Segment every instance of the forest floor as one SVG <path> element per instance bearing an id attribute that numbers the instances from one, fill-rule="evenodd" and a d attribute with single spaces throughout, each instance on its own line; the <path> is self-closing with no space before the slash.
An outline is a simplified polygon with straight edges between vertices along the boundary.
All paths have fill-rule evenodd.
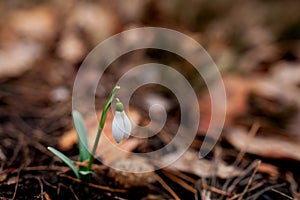
<path id="1" fill-rule="evenodd" d="M 87 2 L 70 0 L 63 3 L 58 1 L 21 3 L 17 1 L 0 2 L 1 17 L 0 25 L 0 199 L 200 199 L 265 199 L 300 199 L 300 193 L 300 75 L 300 24 L 299 1 L 255 1 L 233 4 L 234 0 L 226 2 L 220 1 L 218 5 L 207 1 L 202 1 L 185 4 L 180 1 L 173 3 L 164 2 L 160 4 L 153 1 L 133 1 L 132 5 L 114 1 L 91 1 Z M 108 156 L 98 157 L 93 166 L 94 175 L 89 183 L 77 179 L 67 166 L 46 149 L 50 145 L 60 150 L 76 161 L 78 154 L 78 147 L 72 117 L 72 91 L 77 72 L 84 58 L 98 43 L 111 36 L 124 30 L 145 26 L 156 26 L 170 28 L 183 32 L 198 41 L 210 54 L 221 72 L 227 95 L 226 119 L 222 134 L 214 148 L 205 158 L 199 160 L 198 152 L 204 139 L 211 115 L 209 95 L 205 87 L 197 84 L 190 65 L 184 60 L 164 51 L 140 50 L 127 55 L 114 62 L 101 78 L 96 94 L 96 110 L 99 117 L 103 105 L 110 91 L 124 71 L 139 64 L 151 61 L 175 66 L 178 71 L 182 72 L 197 90 L 201 117 L 198 133 L 190 147 L 182 157 L 170 166 L 139 176 L 133 173 L 123 173 L 109 167 L 102 163 Z M 168 107 L 168 119 L 161 133 L 142 142 L 131 138 L 127 142 L 131 142 L 127 150 L 136 153 L 142 153 L 154 151 L 166 145 L 176 132 L 180 115 L 178 102 L 174 96 L 164 88 L 151 85 L 137 90 L 130 105 L 131 115 L 140 124 L 148 124 L 149 120 L 147 104 L 151 101 L 160 102 Z M 124 159 L 135 166 L 135 160 L 129 157 Z M 111 131 L 111 127 L 107 126 L 105 130 L 108 135 Z M 154 167 L 154 163 L 143 163 L 148 167 Z M 109 115 L 107 121 L 111 122 L 113 116 Z M 88 125 L 88 129 L 93 129 L 95 125 Z"/>

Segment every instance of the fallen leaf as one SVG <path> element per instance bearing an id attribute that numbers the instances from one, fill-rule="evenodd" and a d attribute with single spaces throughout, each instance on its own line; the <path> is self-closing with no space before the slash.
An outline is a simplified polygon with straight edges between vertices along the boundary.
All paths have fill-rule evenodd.
<path id="1" fill-rule="evenodd" d="M 235 127 L 224 135 L 227 141 L 235 147 L 240 150 L 244 148 L 244 146 L 248 144 L 248 148 L 245 150 L 249 153 L 258 155 L 263 157 L 275 159 L 290 159 L 300 161 L 300 140 L 296 138 L 284 136 L 276 134 L 269 135 L 269 136 L 258 134 L 247 144 L 246 144 L 247 140 L 247 129 L 240 127 Z"/>
<path id="2" fill-rule="evenodd" d="M 88 39 L 95 45 L 106 38 L 114 34 L 117 29 L 119 25 L 118 19 L 116 18 L 115 13 L 112 12 L 109 7 L 105 7 L 98 4 L 87 3 L 79 2 L 75 7 L 71 14 L 67 20 L 66 26 L 70 28 L 75 30 L 79 28 L 85 32 L 89 38 Z"/>
<path id="3" fill-rule="evenodd" d="M 0 149 L 0 160 L 2 161 L 6 161 L 7 159 L 6 155 L 4 154 L 1 148 Z"/>
<path id="4" fill-rule="evenodd" d="M 269 175 L 270 177 L 275 178 L 277 179 L 279 175 L 279 169 L 275 166 L 271 164 L 265 163 L 262 162 L 259 166 L 258 168 L 258 172 L 265 173 Z"/>
<path id="5" fill-rule="evenodd" d="M 19 178 L 14 176 L 14 177 L 9 178 L 6 183 L 8 185 L 16 184 L 17 183 L 21 181 Z"/>
<path id="6" fill-rule="evenodd" d="M 226 165 L 224 162 L 219 162 L 216 167 L 215 165 L 217 164 L 212 161 L 207 160 L 203 159 L 199 159 L 198 154 L 198 152 L 190 150 L 187 150 L 181 157 L 169 166 L 167 168 L 179 170 L 185 172 L 198 175 L 198 176 L 203 177 L 210 177 L 215 175 L 221 178 L 227 178 L 231 177 L 236 176 L 240 173 L 240 171 L 234 167 Z M 177 157 L 176 153 L 172 154 L 168 154 L 163 157 L 162 162 L 167 162 L 170 160 L 174 159 L 174 157 Z M 215 174 L 214 170 L 217 166 L 217 170 L 216 174 Z"/>
<path id="7" fill-rule="evenodd" d="M 14 12 L 9 16 L 8 25 L 11 26 L 14 31 L 18 36 L 25 37 L 26 39 L 37 40 L 43 43 L 53 41 L 57 33 L 59 27 L 57 23 L 56 14 L 57 14 L 54 8 L 47 6 L 41 5 L 43 6 L 37 6 L 30 9 L 20 9 Z"/>
<path id="8" fill-rule="evenodd" d="M 2 182 L 6 180 L 8 175 L 8 174 L 4 172 L 0 174 L 0 182 Z"/>
<path id="9" fill-rule="evenodd" d="M 290 135 L 295 137 L 300 138 L 299 130 L 300 118 L 300 100 L 299 91 L 300 75 L 299 77 L 300 69 L 300 63 L 280 62 L 273 66 L 269 75 L 264 77 L 257 81 L 251 86 L 252 98 L 254 94 L 256 104 L 249 107 L 249 111 L 253 113 L 255 110 L 259 112 L 263 115 L 270 117 L 267 119 L 277 119 L 276 123 L 279 124 L 286 129 L 286 133 Z M 265 105 L 258 105 L 263 104 Z"/>
<path id="10" fill-rule="evenodd" d="M 44 53 L 45 47 L 53 42 L 58 32 L 56 14 L 54 9 L 49 6 L 38 6 L 28 9 L 17 9 L 6 16 L 5 23 L 1 25 L 0 34 L 0 40 L 1 44 L 0 55 L 0 78 L 17 76 L 21 74 L 32 67 L 34 62 L 38 60 Z"/>
<path id="11" fill-rule="evenodd" d="M 42 48 L 38 43 L 34 42 L 30 42 L 18 41 L 18 42 L 11 44 L 7 48 L 3 49 L 0 49 L 0 78 L 7 77 L 17 76 L 21 74 L 31 68 L 33 63 L 42 55 Z"/>
<path id="12" fill-rule="evenodd" d="M 222 78 L 226 92 L 226 110 L 225 127 L 231 125 L 234 118 L 243 114 L 247 111 L 247 96 L 251 87 L 252 83 L 257 81 L 255 79 L 248 77 L 242 77 L 234 75 L 227 75 Z M 210 124 L 211 116 L 211 104 L 210 95 L 207 91 L 199 100 L 199 103 L 201 119 L 199 129 L 200 133 L 206 133 L 207 130 Z M 221 89 L 216 85 L 211 87 L 213 91 L 218 91 L 216 90 Z M 213 109 L 219 109 L 217 107 Z M 215 112 L 218 113 L 218 111 Z"/>
<path id="13" fill-rule="evenodd" d="M 75 63 L 81 61 L 87 53 L 87 48 L 84 41 L 79 36 L 74 33 L 74 31 L 65 31 L 65 32 L 61 38 L 61 40 L 58 45 L 57 50 L 57 52 L 58 56 L 71 63 Z"/>
<path id="14" fill-rule="evenodd" d="M 275 61 L 280 58 L 280 52 L 281 54 L 279 47 L 273 44 L 265 44 L 261 45 L 260 43 L 260 45 L 246 52 L 246 54 L 240 58 L 238 65 L 241 70 L 246 73 L 251 73 L 251 71 L 258 71 L 260 66 L 261 66 L 261 63 L 271 63 Z"/>
<path id="15" fill-rule="evenodd" d="M 136 157 L 136 158 L 119 159 L 114 162 L 111 168 L 109 168 L 108 176 L 114 179 L 116 183 L 123 186 L 123 187 L 128 188 L 135 186 L 146 186 L 151 183 L 155 182 L 155 177 L 153 173 L 154 169 L 155 168 L 144 159 Z"/>

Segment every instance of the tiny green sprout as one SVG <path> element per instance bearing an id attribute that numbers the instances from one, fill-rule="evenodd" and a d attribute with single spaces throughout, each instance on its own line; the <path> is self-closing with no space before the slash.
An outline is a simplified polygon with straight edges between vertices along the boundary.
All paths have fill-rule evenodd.
<path id="1" fill-rule="evenodd" d="M 127 139 L 130 135 L 131 129 L 130 121 L 124 111 L 123 104 L 119 100 L 114 98 L 115 94 L 119 91 L 120 87 L 116 86 L 111 92 L 104 106 L 100 120 L 96 137 L 93 146 L 91 153 L 88 148 L 87 132 L 85 127 L 83 118 L 79 112 L 74 110 L 72 113 L 74 123 L 77 134 L 78 141 L 79 153 L 78 162 L 85 163 L 86 161 L 87 165 L 85 166 L 81 166 L 77 167 L 72 160 L 59 151 L 52 147 L 48 147 L 49 152 L 50 151 L 63 161 L 64 163 L 70 167 L 78 179 L 82 179 L 88 175 L 92 173 L 91 169 L 94 158 L 99 141 L 106 119 L 109 109 L 114 99 L 116 100 L 116 111 L 112 126 L 112 133 L 114 138 L 118 143 L 122 140 L 124 135 Z"/>

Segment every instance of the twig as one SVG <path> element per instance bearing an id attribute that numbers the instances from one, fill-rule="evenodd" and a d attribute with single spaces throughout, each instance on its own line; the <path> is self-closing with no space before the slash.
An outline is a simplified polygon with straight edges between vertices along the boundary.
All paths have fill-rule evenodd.
<path id="1" fill-rule="evenodd" d="M 38 180 L 40 187 L 40 191 L 41 189 L 40 194 L 41 200 L 44 200 L 44 193 L 43 184 L 40 178 L 38 177 L 33 177 L 37 180 Z"/>
<path id="2" fill-rule="evenodd" d="M 19 181 L 19 177 L 21 169 L 19 169 L 17 174 L 17 178 L 15 186 L 14 193 L 12 199 L 13 200 L 15 199 L 17 192 Z"/>
<path id="3" fill-rule="evenodd" d="M 198 180 L 195 184 L 196 188 L 200 191 L 201 189 L 202 191 L 203 192 L 199 193 L 201 195 L 201 199 L 210 199 L 211 197 L 211 192 L 212 192 L 216 194 L 223 195 L 224 197 L 228 197 L 231 195 L 225 191 L 223 191 L 215 187 L 208 184 L 205 178 L 202 177 L 202 178 Z"/>
<path id="4" fill-rule="evenodd" d="M 122 189 L 116 189 L 100 185 L 93 184 L 91 183 L 87 183 L 87 185 L 94 188 L 108 191 L 113 192 L 122 193 L 126 193 L 127 191 L 128 190 Z"/>
<path id="5" fill-rule="evenodd" d="M 201 177 L 200 179 L 199 178 L 195 184 L 195 188 L 196 186 L 197 191 L 199 194 L 202 200 L 203 199 L 204 199 L 202 195 L 202 194 L 204 190 L 201 189 L 201 182 L 205 182 L 206 181 L 205 178 Z M 195 197 L 196 200 L 198 200 L 198 194 L 196 194 Z M 203 181 L 200 180 L 204 179 Z"/>
<path id="6" fill-rule="evenodd" d="M 197 193 L 196 189 L 193 187 L 189 185 L 181 179 L 177 177 L 169 172 L 165 171 L 162 171 L 164 174 L 166 176 L 171 179 L 171 180 L 175 182 L 181 186 L 185 189 L 195 194 Z"/>
<path id="7" fill-rule="evenodd" d="M 248 146 L 251 140 L 254 138 L 258 131 L 260 127 L 260 124 L 257 122 L 255 122 L 252 126 L 249 132 L 248 133 L 245 143 L 243 147 L 240 151 L 237 157 L 232 165 L 234 166 L 238 166 L 240 163 L 246 152 L 248 148 Z M 232 179 L 230 178 L 228 178 L 224 184 L 222 188 L 222 190 L 224 190 L 225 191 L 229 184 Z"/>
<path id="8" fill-rule="evenodd" d="M 255 168 L 255 164 L 256 165 L 258 164 L 255 162 L 253 163 L 249 166 L 245 169 L 247 170 L 242 171 L 240 175 L 236 178 L 230 186 L 229 188 L 228 186 L 227 192 L 232 193 L 233 190 L 237 184 L 241 182 L 241 181 L 246 175 L 250 173 L 251 170 Z"/>
<path id="9" fill-rule="evenodd" d="M 294 198 L 289 196 L 286 194 L 277 190 L 274 188 L 270 189 L 274 192 L 279 194 L 289 199 L 293 200 Z"/>
<path id="10" fill-rule="evenodd" d="M 217 179 L 218 167 L 220 163 L 221 155 L 221 147 L 217 146 L 216 145 L 214 152 L 214 157 L 212 163 L 212 171 L 211 169 L 212 173 L 211 183 L 210 185 L 216 188 L 217 188 Z M 212 193 L 211 196 L 211 198 L 216 199 L 217 197 L 216 198 L 216 193 Z"/>
<path id="11" fill-rule="evenodd" d="M 39 142 L 34 140 L 27 140 L 28 144 L 42 153 L 49 156 L 50 157 L 54 157 L 54 155 L 48 151 L 46 147 Z"/>
<path id="12" fill-rule="evenodd" d="M 180 199 L 177 195 L 165 182 L 159 175 L 155 174 L 155 177 L 158 182 L 172 195 L 175 200 L 180 200 Z"/>
<path id="13" fill-rule="evenodd" d="M 240 151 L 234 163 L 234 165 L 238 165 L 242 160 L 248 148 L 250 141 L 254 138 L 258 131 L 260 127 L 260 124 L 257 122 L 255 122 L 252 126 L 247 136 L 245 143 L 243 147 Z"/>
<path id="14" fill-rule="evenodd" d="M 20 152 L 23 145 L 16 145 L 16 147 L 13 152 L 13 154 L 9 160 L 8 159 L 7 166 L 10 166 L 16 159 L 19 153 Z M 21 136 L 22 138 L 22 134 L 24 137 L 23 133 L 19 135 L 18 138 L 19 142 L 22 143 L 21 141 L 24 139 L 20 138 Z"/>
<path id="15" fill-rule="evenodd" d="M 76 200 L 80 200 L 79 199 L 72 188 L 70 186 L 69 189 L 72 193 Z"/>
<path id="16" fill-rule="evenodd" d="M 128 191 L 124 189 L 114 189 L 106 186 L 98 185 L 90 183 L 86 183 L 80 180 L 64 174 L 59 175 L 62 177 L 67 178 L 75 182 L 85 184 L 91 187 L 99 189 L 108 191 L 112 192 L 125 193 Z"/>
<path id="17" fill-rule="evenodd" d="M 261 187 L 265 184 L 267 183 L 264 181 L 262 181 L 256 184 L 252 187 L 248 189 L 248 192 L 251 192 Z"/>
<path id="18" fill-rule="evenodd" d="M 69 170 L 69 167 L 61 166 L 28 166 L 30 167 L 26 167 L 21 170 L 24 171 L 62 171 L 64 172 Z"/>
<path id="19" fill-rule="evenodd" d="M 60 193 L 61 187 L 68 188 L 67 186 L 62 183 L 58 183 L 57 191 L 57 195 L 61 194 Z"/>
<path id="20" fill-rule="evenodd" d="M 238 200 L 242 200 L 244 195 L 245 195 L 249 187 L 252 183 L 254 177 L 257 171 L 259 166 L 260 166 L 261 162 L 260 159 L 257 163 L 257 165 L 252 174 L 249 180 L 248 181 L 248 182 L 245 188 L 238 199 Z"/>
<path id="21" fill-rule="evenodd" d="M 54 189 L 57 189 L 57 186 L 53 185 L 47 181 L 42 177 L 41 179 L 44 183 L 45 184 L 50 187 Z"/>
<path id="22" fill-rule="evenodd" d="M 175 169 L 172 169 L 171 172 L 178 177 L 180 177 L 180 178 L 193 184 L 194 184 L 198 181 L 197 180 L 189 176 L 188 176 L 181 172 Z M 167 170 L 162 169 L 163 172 Z"/>
<path id="23" fill-rule="evenodd" d="M 228 196 L 226 197 L 230 196 L 230 193 L 227 192 L 217 188 L 213 186 L 209 185 L 206 183 L 202 183 L 203 188 L 206 189 L 207 189 L 215 193 L 225 196 Z"/>
<path id="24" fill-rule="evenodd" d="M 247 198 L 248 199 L 257 199 L 259 196 L 267 191 L 272 190 L 272 189 L 281 187 L 285 185 L 285 183 L 280 184 L 274 185 L 269 186 L 258 192 L 257 193 L 252 195 Z"/>
<path id="25" fill-rule="evenodd" d="M 286 178 L 287 180 L 290 184 L 290 190 L 293 195 L 295 199 L 300 199 L 300 193 L 297 191 L 298 185 L 293 176 L 292 172 L 287 172 L 286 174 Z"/>

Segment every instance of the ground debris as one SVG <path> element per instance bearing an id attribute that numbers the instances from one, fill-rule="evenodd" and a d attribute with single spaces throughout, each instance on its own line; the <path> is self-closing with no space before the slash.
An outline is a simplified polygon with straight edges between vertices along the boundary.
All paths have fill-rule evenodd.
<path id="1" fill-rule="evenodd" d="M 250 153 L 258 155 L 263 157 L 275 159 L 290 159 L 300 161 L 300 154 L 299 156 L 300 148 L 300 140 L 290 137 L 286 137 L 274 134 L 271 136 L 270 134 L 269 136 L 257 135 L 249 141 L 248 146 L 246 151 Z M 238 149 L 242 149 L 247 141 L 247 131 L 245 128 L 237 127 L 230 130 L 224 137 L 234 146 Z"/>

